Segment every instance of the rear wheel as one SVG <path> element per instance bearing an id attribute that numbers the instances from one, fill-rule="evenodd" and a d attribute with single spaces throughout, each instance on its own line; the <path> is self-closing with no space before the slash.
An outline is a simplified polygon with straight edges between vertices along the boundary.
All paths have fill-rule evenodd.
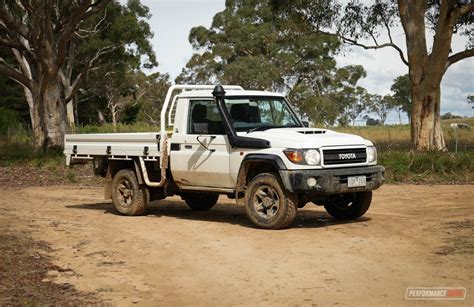
<path id="1" fill-rule="evenodd" d="M 211 193 L 183 193 L 182 197 L 188 206 L 192 209 L 198 211 L 203 211 L 211 209 L 217 202 L 218 198 L 219 198 L 219 194 Z"/>
<path id="2" fill-rule="evenodd" d="M 337 219 L 345 219 L 347 220 L 356 219 L 362 216 L 366 213 L 370 206 L 372 198 L 372 194 L 371 190 L 366 192 L 351 193 L 336 195 L 332 196 L 327 202 L 324 206 L 327 212 L 332 216 Z"/>
<path id="3" fill-rule="evenodd" d="M 280 180 L 275 174 L 265 173 L 255 176 L 250 182 L 247 187 L 245 195 L 245 205 L 247 216 L 254 225 L 260 228 L 271 229 L 281 229 L 289 226 L 295 218 L 298 204 L 298 198 L 296 194 L 288 192 L 284 187 Z"/>
<path id="4" fill-rule="evenodd" d="M 112 199 L 115 209 L 121 214 L 131 216 L 141 215 L 145 213 L 149 200 L 149 192 L 147 188 L 139 186 L 135 173 L 129 169 L 124 169 L 117 172 L 114 177 L 112 183 Z"/>

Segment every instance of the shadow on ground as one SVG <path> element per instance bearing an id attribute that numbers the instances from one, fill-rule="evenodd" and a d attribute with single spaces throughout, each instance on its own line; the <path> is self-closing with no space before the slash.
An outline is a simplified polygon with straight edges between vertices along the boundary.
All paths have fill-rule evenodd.
<path id="1" fill-rule="evenodd" d="M 151 217 L 171 217 L 179 219 L 183 219 L 210 222 L 225 223 L 254 228 L 248 219 L 243 208 L 234 204 L 227 204 L 219 203 L 210 210 L 206 211 L 192 211 L 183 201 L 167 200 L 162 201 L 155 201 L 151 203 L 147 211 L 146 216 Z M 324 211 L 311 210 L 303 208 L 298 210 L 297 216 L 289 228 L 314 228 L 327 227 L 346 224 L 364 223 L 372 219 L 365 216 L 353 221 L 343 221 L 334 219 Z M 110 202 L 102 202 L 100 203 L 69 205 L 65 207 L 75 209 L 99 210 L 104 212 L 104 214 L 111 214 L 118 215 Z M 308 203 L 307 207 L 312 207 Z"/>

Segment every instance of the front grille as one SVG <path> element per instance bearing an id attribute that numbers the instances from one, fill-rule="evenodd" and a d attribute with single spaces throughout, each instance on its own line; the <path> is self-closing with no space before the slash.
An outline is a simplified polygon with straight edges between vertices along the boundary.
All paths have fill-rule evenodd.
<path id="1" fill-rule="evenodd" d="M 367 159 L 366 148 L 347 148 L 345 149 L 329 149 L 323 150 L 323 154 L 324 164 L 327 165 L 348 164 L 359 163 L 365 163 Z"/>

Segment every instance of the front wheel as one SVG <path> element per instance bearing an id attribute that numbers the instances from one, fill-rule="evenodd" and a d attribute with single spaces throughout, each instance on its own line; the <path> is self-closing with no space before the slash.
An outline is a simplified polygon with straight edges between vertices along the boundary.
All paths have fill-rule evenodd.
<path id="1" fill-rule="evenodd" d="M 284 187 L 280 180 L 276 175 L 268 173 L 264 173 L 253 178 L 248 185 L 245 194 L 245 207 L 247 215 L 251 222 L 257 227 L 267 229 L 281 229 L 289 226 L 295 218 L 298 204 L 298 198 L 296 194 L 288 192 Z"/>
<path id="2" fill-rule="evenodd" d="M 324 206 L 327 212 L 332 216 L 337 219 L 342 219 L 349 220 L 356 219 L 362 216 L 366 213 L 370 206 L 372 198 L 372 194 L 371 190 L 366 192 L 350 193 L 337 195 L 333 195 L 327 202 Z"/>
<path id="3" fill-rule="evenodd" d="M 112 183 L 112 199 L 115 209 L 121 214 L 131 216 L 142 215 L 146 211 L 149 199 L 149 192 L 147 188 L 139 186 L 135 173 L 129 169 L 124 169 L 117 172 L 114 177 Z"/>

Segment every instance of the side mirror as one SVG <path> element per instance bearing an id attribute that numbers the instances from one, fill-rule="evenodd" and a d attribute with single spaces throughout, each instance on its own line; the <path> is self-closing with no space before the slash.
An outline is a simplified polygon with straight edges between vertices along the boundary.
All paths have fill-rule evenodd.
<path id="1" fill-rule="evenodd" d="M 304 127 L 309 127 L 309 122 L 307 121 L 302 121 Z"/>

